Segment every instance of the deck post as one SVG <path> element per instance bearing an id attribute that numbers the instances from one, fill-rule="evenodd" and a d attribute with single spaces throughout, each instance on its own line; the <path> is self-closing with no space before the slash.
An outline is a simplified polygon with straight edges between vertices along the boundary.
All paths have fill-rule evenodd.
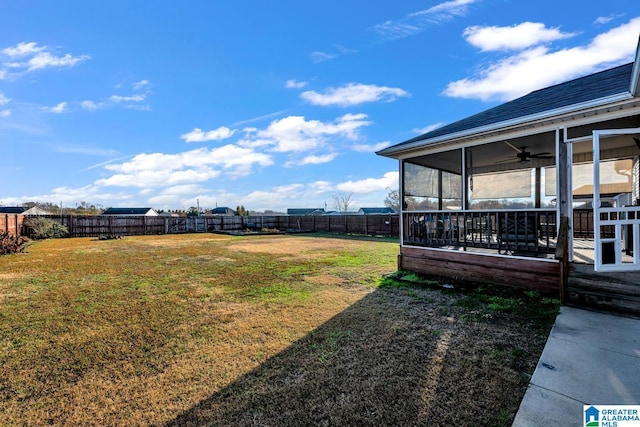
<path id="1" fill-rule="evenodd" d="M 567 216 L 562 215 L 560 219 L 560 225 L 558 233 L 558 237 L 555 254 L 555 258 L 559 261 L 560 265 L 559 284 L 559 296 L 561 304 L 565 303 L 567 298 L 568 272 L 569 268 L 568 261 L 568 227 L 569 221 Z"/>

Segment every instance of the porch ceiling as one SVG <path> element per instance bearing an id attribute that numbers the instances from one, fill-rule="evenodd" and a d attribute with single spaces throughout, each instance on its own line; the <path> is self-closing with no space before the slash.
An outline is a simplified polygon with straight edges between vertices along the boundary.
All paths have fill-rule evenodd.
<path id="1" fill-rule="evenodd" d="M 518 148 L 525 148 L 527 152 L 534 154 L 543 153 L 550 153 L 554 157 L 555 149 L 555 132 L 541 134 L 468 147 L 467 152 L 467 164 L 471 166 L 474 172 L 480 171 L 485 172 L 518 169 L 546 165 L 551 165 L 555 163 L 555 159 L 530 159 L 532 161 L 520 162 L 517 156 L 518 152 L 510 145 L 506 141 Z M 461 149 L 446 151 L 413 158 L 409 162 L 424 166 L 443 170 L 461 175 Z"/>
<path id="2" fill-rule="evenodd" d="M 531 168 L 555 165 L 555 151 L 556 139 L 555 130 L 542 133 L 518 137 L 479 145 L 477 141 L 470 141 L 464 144 L 467 148 L 467 163 L 471 168 L 471 173 L 487 173 L 527 168 Z M 592 142 L 590 137 L 593 130 L 612 129 L 634 127 L 640 127 L 640 116 L 636 115 L 631 117 L 590 124 L 568 129 L 569 138 L 589 138 L 582 141 L 573 143 L 574 163 L 588 162 L 592 160 Z M 408 160 L 412 163 L 461 175 L 462 148 L 453 148 L 448 151 L 444 151 L 415 157 Z M 606 137 L 606 143 L 600 145 L 605 150 L 602 154 L 601 159 L 627 158 L 640 155 L 640 147 L 636 146 L 632 135 L 622 135 Z M 518 160 L 518 153 L 512 146 L 526 149 L 530 154 L 551 153 L 552 159 L 532 159 L 523 162 Z"/>

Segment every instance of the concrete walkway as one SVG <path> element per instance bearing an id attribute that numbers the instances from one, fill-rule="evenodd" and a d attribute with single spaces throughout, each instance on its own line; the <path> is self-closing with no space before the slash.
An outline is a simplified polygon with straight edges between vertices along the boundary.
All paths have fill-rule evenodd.
<path id="1" fill-rule="evenodd" d="M 640 405 L 640 320 L 562 306 L 514 421 L 513 427 L 544 426 L 584 426 L 583 415 L 583 405 L 597 404 L 604 405 Z"/>

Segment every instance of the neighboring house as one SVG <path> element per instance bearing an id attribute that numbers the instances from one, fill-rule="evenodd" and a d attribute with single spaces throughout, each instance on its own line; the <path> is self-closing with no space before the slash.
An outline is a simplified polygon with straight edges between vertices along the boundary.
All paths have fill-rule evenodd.
<path id="1" fill-rule="evenodd" d="M 23 214 L 27 208 L 21 207 L 0 206 L 0 214 Z"/>
<path id="2" fill-rule="evenodd" d="M 596 271 L 640 271 L 640 131 L 640 43 L 633 62 L 539 90 L 382 150 L 376 154 L 399 160 L 401 211 L 401 240 L 399 268 L 449 277 L 506 284 L 517 283 L 543 291 L 557 291 L 563 280 L 559 260 L 554 256 L 561 216 L 573 219 L 573 189 L 589 185 L 594 202 L 590 220 L 591 237 L 588 241 L 576 246 L 572 232 L 573 220 L 569 220 L 568 257 L 571 262 L 589 260 L 579 250 L 589 245 L 593 248 L 590 255 Z M 628 194 L 633 206 L 601 206 L 601 192 L 611 189 L 600 185 L 623 181 L 625 186 L 615 188 Z M 616 166 L 621 159 L 628 168 Z M 626 255 L 622 247 L 630 248 Z"/>
<path id="3" fill-rule="evenodd" d="M 186 213 L 184 212 L 177 212 L 165 211 L 158 214 L 158 216 L 162 217 L 173 218 L 177 218 L 186 217 Z"/>
<path id="4" fill-rule="evenodd" d="M 233 216 L 237 213 L 232 209 L 227 207 L 217 207 L 213 209 L 212 209 L 209 214 L 211 215 L 218 216 Z"/>
<path id="5" fill-rule="evenodd" d="M 312 215 L 323 215 L 327 212 L 322 208 L 288 208 L 287 211 L 287 215 L 301 216 Z"/>
<path id="6" fill-rule="evenodd" d="M 397 213 L 391 208 L 389 207 L 367 207 L 365 208 L 360 208 L 358 212 L 359 215 L 388 215 Z"/>
<path id="7" fill-rule="evenodd" d="M 101 215 L 126 216 L 158 216 L 158 213 L 154 209 L 150 208 L 107 208 Z"/>
<path id="8" fill-rule="evenodd" d="M 36 206 L 34 206 L 24 211 L 23 214 L 24 215 L 38 216 L 53 215 L 51 212 L 42 209 Z"/>
<path id="9" fill-rule="evenodd" d="M 341 211 L 326 211 L 321 214 L 324 216 L 335 216 L 354 215 L 358 215 L 358 212 L 354 211 L 345 211 L 347 212 Z"/>
<path id="10" fill-rule="evenodd" d="M 42 209 L 36 206 L 30 208 L 20 207 L 0 207 L 0 214 L 4 213 L 9 214 L 18 214 L 35 216 L 36 215 L 54 215 L 50 212 Z"/>

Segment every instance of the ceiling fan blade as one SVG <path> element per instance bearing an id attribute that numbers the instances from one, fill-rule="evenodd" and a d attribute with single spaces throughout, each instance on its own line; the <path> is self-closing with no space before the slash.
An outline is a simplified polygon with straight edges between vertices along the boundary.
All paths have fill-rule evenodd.
<path id="1" fill-rule="evenodd" d="M 505 144 L 512 148 L 518 153 L 522 151 L 527 147 L 520 148 L 511 143 L 512 142 L 507 141 L 503 141 Z"/>
<path id="2" fill-rule="evenodd" d="M 553 158 L 553 157 L 552 153 L 548 152 L 541 152 L 543 153 L 538 153 L 530 154 L 529 157 L 534 158 Z"/>
<path id="3" fill-rule="evenodd" d="M 493 164 L 513 163 L 519 162 L 519 160 L 517 159 L 509 158 L 511 159 L 506 159 L 493 162 Z"/>

